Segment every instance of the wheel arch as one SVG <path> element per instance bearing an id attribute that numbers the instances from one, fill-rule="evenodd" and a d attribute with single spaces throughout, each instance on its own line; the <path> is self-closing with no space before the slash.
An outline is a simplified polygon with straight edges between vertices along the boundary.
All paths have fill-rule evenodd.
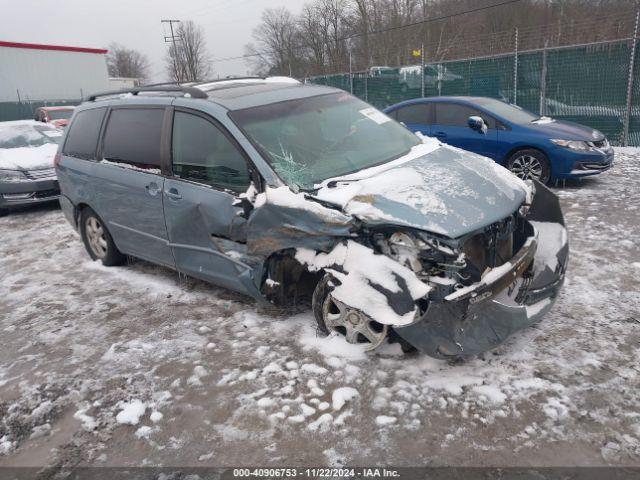
<path id="1" fill-rule="evenodd" d="M 273 252 L 265 259 L 262 276 L 260 283 L 260 291 L 271 303 L 281 306 L 293 305 L 300 299 L 311 299 L 316 286 L 325 274 L 324 270 L 312 271 L 295 258 L 295 249 L 284 249 Z"/>
<path id="2" fill-rule="evenodd" d="M 516 153 L 520 151 L 527 150 L 535 150 L 541 153 L 546 157 L 549 162 L 550 168 L 551 166 L 550 158 L 548 153 L 538 146 L 531 145 L 527 144 L 522 144 L 524 145 L 519 145 L 514 147 L 505 154 L 502 159 L 502 165 L 506 165 L 509 159 Z"/>

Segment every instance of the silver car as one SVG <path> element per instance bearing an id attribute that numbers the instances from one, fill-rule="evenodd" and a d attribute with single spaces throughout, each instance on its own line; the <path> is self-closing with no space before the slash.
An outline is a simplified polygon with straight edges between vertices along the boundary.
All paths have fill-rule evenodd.
<path id="1" fill-rule="evenodd" d="M 106 265 L 120 265 L 129 254 L 254 297 L 260 302 L 282 304 L 310 301 L 320 332 L 343 335 L 347 341 L 372 350 L 386 341 L 399 342 L 406 351 L 415 348 L 439 358 L 473 355 L 495 347 L 511 334 L 533 323 L 551 309 L 562 285 L 568 258 L 568 241 L 557 197 L 540 183 L 525 183 L 489 159 L 417 136 L 373 107 L 340 90 L 303 84 L 283 78 L 242 78 L 184 86 L 141 87 L 128 92 L 94 95 L 78 107 L 64 136 L 57 172 L 62 192 L 61 205 L 70 223 L 78 230 L 90 256 Z"/>
<path id="2" fill-rule="evenodd" d="M 58 200 L 59 190 L 54 168 L 54 158 L 63 132 L 55 127 L 31 120 L 0 122 L 0 215 L 7 214 L 13 207 Z"/>

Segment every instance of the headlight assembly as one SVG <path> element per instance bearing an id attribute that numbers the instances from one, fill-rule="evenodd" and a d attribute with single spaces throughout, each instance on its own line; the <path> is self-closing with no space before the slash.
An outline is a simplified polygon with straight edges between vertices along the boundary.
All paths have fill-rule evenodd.
<path id="1" fill-rule="evenodd" d="M 588 142 L 583 141 L 579 141 L 556 139 L 551 139 L 551 142 L 559 146 L 573 150 L 578 151 L 590 151 L 591 147 Z"/>
<path id="2" fill-rule="evenodd" d="M 0 181 L 12 183 L 15 182 L 20 182 L 28 179 L 22 171 L 14 170 L 0 170 Z"/>

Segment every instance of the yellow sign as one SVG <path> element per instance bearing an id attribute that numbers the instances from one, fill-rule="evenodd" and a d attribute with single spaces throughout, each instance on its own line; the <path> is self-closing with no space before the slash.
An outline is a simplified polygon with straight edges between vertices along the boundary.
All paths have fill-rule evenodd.
<path id="1" fill-rule="evenodd" d="M 420 49 L 414 49 L 412 52 L 413 57 L 421 57 L 422 53 Z"/>

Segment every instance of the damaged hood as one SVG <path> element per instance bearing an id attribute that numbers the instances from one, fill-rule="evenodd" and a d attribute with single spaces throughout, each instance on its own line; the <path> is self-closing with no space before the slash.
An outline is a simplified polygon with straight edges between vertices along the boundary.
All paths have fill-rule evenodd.
<path id="1" fill-rule="evenodd" d="M 457 238 L 509 216 L 521 205 L 526 196 L 527 188 L 526 184 L 490 159 L 455 148 L 440 146 L 416 157 L 414 152 L 380 167 L 364 170 L 348 176 L 324 181 L 314 196 L 320 200 L 334 204 L 347 213 L 370 225 L 394 225 L 419 229 L 453 238 Z M 427 145 L 413 147 L 419 150 Z"/>

